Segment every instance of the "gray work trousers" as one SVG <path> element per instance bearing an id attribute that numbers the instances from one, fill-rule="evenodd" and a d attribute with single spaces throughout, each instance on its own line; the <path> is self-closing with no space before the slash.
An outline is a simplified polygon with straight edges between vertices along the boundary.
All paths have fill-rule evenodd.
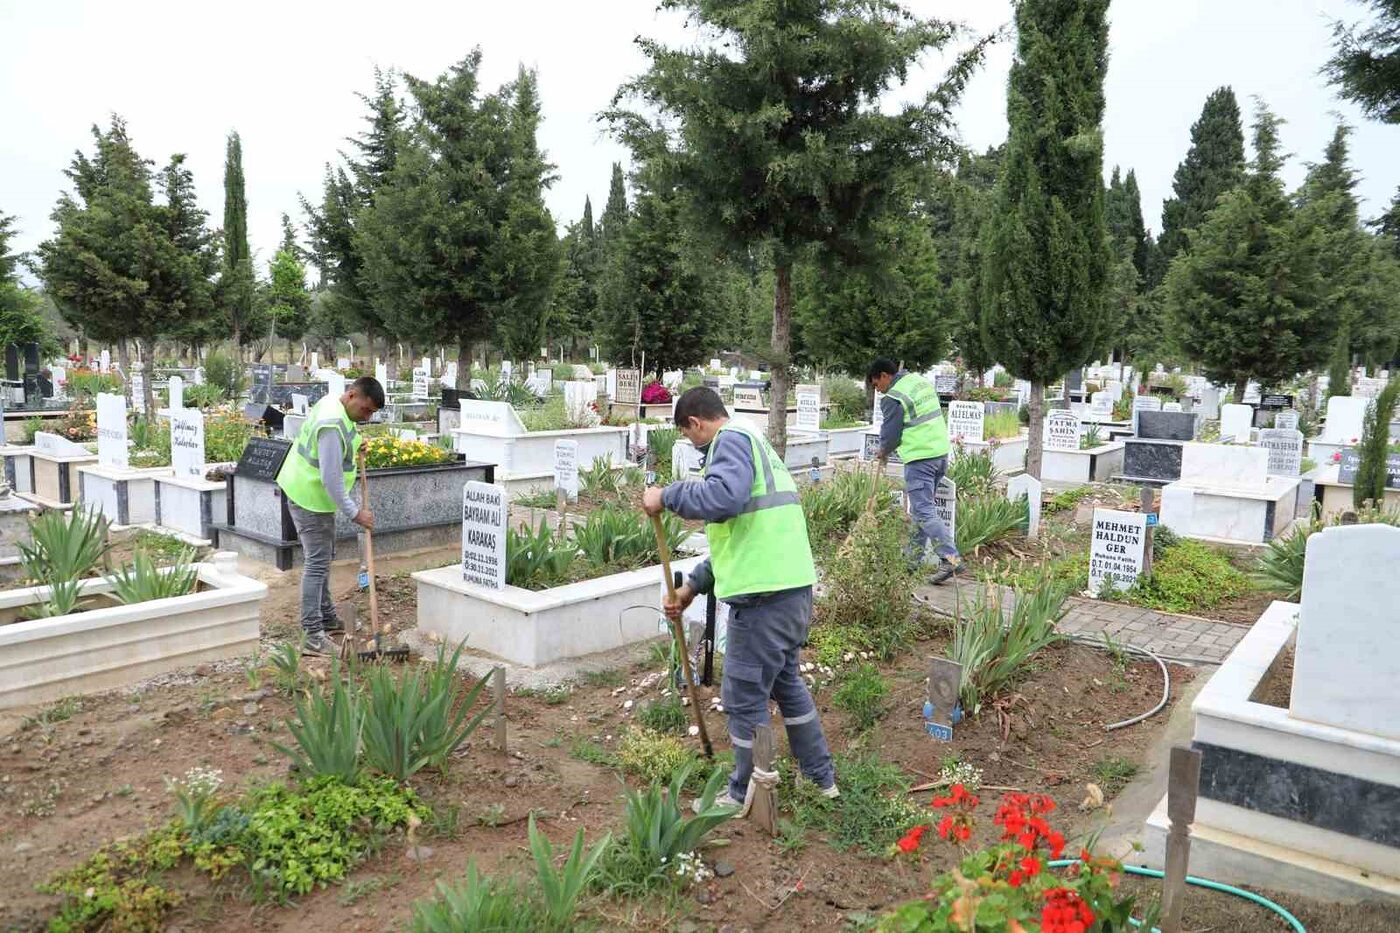
<path id="1" fill-rule="evenodd" d="M 944 456 L 905 463 L 904 469 L 905 483 L 913 524 L 910 558 L 921 563 L 927 544 L 933 542 L 937 556 L 954 562 L 960 555 L 946 526 L 938 514 L 934 504 L 936 491 L 947 470 L 948 458 Z"/>
<path id="2" fill-rule="evenodd" d="M 300 596 L 300 624 L 306 634 L 321 632 L 337 618 L 330 592 L 330 567 L 335 555 L 335 512 L 323 513 L 309 511 L 288 500 L 287 504 L 303 553 L 303 565 Z"/>
<path id="3" fill-rule="evenodd" d="M 823 789 L 836 781 L 832 759 L 811 693 L 799 672 L 799 650 L 807 636 L 812 610 L 812 588 L 804 587 L 730 604 L 721 696 L 727 714 L 735 764 L 729 786 L 730 796 L 744 801 L 753 767 L 752 750 L 755 726 L 770 724 L 769 700 L 775 700 L 782 715 L 791 751 L 805 776 Z"/>

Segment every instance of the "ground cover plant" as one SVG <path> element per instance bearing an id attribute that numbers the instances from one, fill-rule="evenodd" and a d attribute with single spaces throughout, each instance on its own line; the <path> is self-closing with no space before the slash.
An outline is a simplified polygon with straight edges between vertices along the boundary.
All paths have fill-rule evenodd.
<path id="1" fill-rule="evenodd" d="M 654 565 L 660 562 L 659 550 L 650 520 L 638 511 L 607 505 L 589 512 L 582 522 L 558 531 L 542 520 L 532 529 L 525 525 L 506 529 L 507 584 L 537 590 Z M 661 518 L 669 553 L 676 554 L 692 533 L 678 517 L 668 513 Z"/>

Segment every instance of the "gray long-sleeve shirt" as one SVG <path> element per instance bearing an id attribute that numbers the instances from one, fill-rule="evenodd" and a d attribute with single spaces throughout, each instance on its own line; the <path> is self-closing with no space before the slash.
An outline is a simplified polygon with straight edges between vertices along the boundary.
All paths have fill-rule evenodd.
<path id="1" fill-rule="evenodd" d="M 343 449 L 340 432 L 329 424 L 318 431 L 317 444 L 320 465 L 319 471 L 323 486 L 339 511 L 349 519 L 353 519 L 359 510 L 344 488 Z"/>
<path id="2" fill-rule="evenodd" d="M 706 463 L 705 473 L 702 479 L 674 483 L 663 490 L 662 499 L 664 507 L 684 518 L 712 522 L 723 522 L 738 516 L 750 498 L 756 470 L 749 438 L 737 431 L 719 433 L 710 444 L 699 449 Z M 697 593 L 706 594 L 713 591 L 714 577 L 710 560 L 706 559 L 689 574 L 688 583 Z"/>
<path id="3" fill-rule="evenodd" d="M 896 398 L 886 395 L 881 400 L 881 409 L 883 417 L 880 433 L 881 455 L 888 457 L 893 455 L 897 450 L 901 441 L 904 424 L 904 407 Z M 907 374 L 907 370 L 901 370 L 895 374 L 893 382 L 897 382 Z"/>

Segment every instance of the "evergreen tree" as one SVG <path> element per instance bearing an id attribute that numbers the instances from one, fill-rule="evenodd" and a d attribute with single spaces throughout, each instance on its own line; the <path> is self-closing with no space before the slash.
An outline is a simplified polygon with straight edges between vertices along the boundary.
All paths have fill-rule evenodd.
<path id="1" fill-rule="evenodd" d="M 501 91 L 502 101 L 508 101 L 507 134 L 510 161 L 505 169 L 504 214 L 490 252 L 493 298 L 489 312 L 496 320 L 499 345 L 508 358 L 532 358 L 548 346 L 555 292 L 562 269 L 562 258 L 554 222 L 543 200 L 543 191 L 554 182 L 553 167 L 538 147 L 537 134 L 540 118 L 540 104 L 535 73 L 522 67 L 514 84 Z"/>
<path id="2" fill-rule="evenodd" d="M 950 311 L 953 343 L 963 366 L 970 372 L 980 375 L 996 363 L 993 352 L 984 342 L 981 324 L 982 229 L 992 211 L 996 183 L 1005 154 L 1003 146 L 990 149 L 985 154 L 962 153 L 952 184 L 953 214 L 947 237 L 952 243 L 949 284 Z"/>
<path id="3" fill-rule="evenodd" d="M 564 267 L 560 284 L 558 302 L 561 311 L 555 328 L 558 336 L 572 340 L 576 350 L 580 342 L 591 339 L 597 324 L 598 290 L 602 265 L 599 238 L 593 219 L 590 199 L 586 197 L 582 219 L 570 226 L 561 244 L 564 260 Z"/>
<path id="4" fill-rule="evenodd" d="M 221 322 L 216 314 L 215 283 L 220 265 L 217 238 L 207 225 L 207 213 L 198 207 L 192 174 L 184 165 L 184 155 L 176 154 L 158 176 L 157 183 L 166 198 L 158 213 L 167 239 L 157 241 L 152 254 L 160 259 L 148 287 L 143 353 L 153 360 L 156 339 L 168 337 L 195 344 L 202 344 L 219 337 Z M 146 379 L 147 411 L 153 411 L 153 379 Z"/>
<path id="5" fill-rule="evenodd" d="M 629 210 L 625 178 L 621 163 L 613 163 L 608 196 L 598 231 L 598 237 L 604 250 L 608 249 L 610 242 L 621 234 L 626 225 L 629 215 Z"/>
<path id="6" fill-rule="evenodd" d="M 1369 406 L 1363 421 L 1362 436 L 1359 445 L 1360 461 L 1353 485 L 1354 507 L 1384 507 L 1388 472 L 1387 462 L 1390 449 L 1390 428 L 1400 396 L 1400 379 L 1392 378 Z"/>
<path id="7" fill-rule="evenodd" d="M 683 220 L 680 196 L 673 190 L 642 188 L 637 198 L 634 214 L 617 235 L 600 291 L 600 306 L 606 310 L 597 333 L 602 354 L 620 365 L 640 365 L 644 356 L 648 373 L 698 364 L 704 357 L 715 320 L 712 270 L 690 240 Z"/>
<path id="8" fill-rule="evenodd" d="M 269 280 L 265 295 L 273 337 L 280 336 L 288 342 L 288 352 L 290 357 L 292 341 L 302 339 L 310 324 L 311 295 L 306 286 L 305 269 L 299 257 L 300 252 L 289 217 L 285 212 L 282 216 L 283 237 L 279 249 L 269 267 Z"/>
<path id="9" fill-rule="evenodd" d="M 498 247 L 515 251 L 527 273 L 526 282 L 539 284 L 537 256 L 521 247 L 538 245 L 524 224 L 517 236 L 502 227 L 524 195 L 507 184 L 509 171 L 518 164 L 513 144 L 510 101 L 497 94 L 482 94 L 478 82 L 481 53 L 478 49 L 433 81 L 404 76 L 415 105 L 414 127 L 404 138 L 394 169 L 390 171 L 370 207 L 359 215 L 353 243 L 364 262 L 365 277 L 392 333 L 427 344 L 449 344 L 458 348 L 458 387 L 469 385 L 472 344 L 495 336 L 497 322 L 492 315 L 501 305 L 510 259 L 495 252 Z"/>
<path id="10" fill-rule="evenodd" d="M 1148 270 L 1149 237 L 1143 219 L 1139 189 L 1134 170 L 1129 170 L 1125 179 L 1120 179 L 1120 169 L 1115 165 L 1105 200 L 1105 217 L 1110 237 L 1116 252 L 1130 257 L 1139 277 L 1145 277 Z"/>
<path id="11" fill-rule="evenodd" d="M 1226 86 L 1217 89 L 1206 100 L 1200 117 L 1191 129 L 1191 145 L 1186 157 L 1176 168 L 1173 188 L 1176 196 L 1163 203 L 1162 232 L 1157 242 L 1161 252 L 1162 272 L 1174 256 L 1187 247 L 1187 231 L 1196 228 L 1216 205 L 1221 196 L 1243 182 L 1245 174 L 1244 138 L 1239 107 L 1232 88 Z"/>
<path id="12" fill-rule="evenodd" d="M 1400 190 L 1393 197 L 1385 213 L 1371 222 L 1377 233 L 1385 242 L 1389 251 L 1396 259 L 1400 259 Z"/>
<path id="13" fill-rule="evenodd" d="M 320 276 L 319 290 L 322 294 L 312 318 L 310 331 L 332 341 L 348 333 L 352 323 L 366 320 L 368 304 L 363 278 L 362 259 L 355 242 L 356 217 L 361 208 L 357 189 L 344 169 L 334 168 L 328 164 L 325 169 L 322 198 L 319 206 L 313 206 L 302 196 L 301 205 L 306 214 L 311 256 Z"/>
<path id="14" fill-rule="evenodd" d="M 1040 477 L 1043 387 L 1092 358 L 1110 337 L 1106 292 L 1112 260 L 1105 223 L 1101 123 L 1104 105 L 1103 84 L 1107 63 L 1107 0 L 1023 0 L 1016 8 L 1018 44 L 1008 83 L 1009 140 L 990 219 L 984 228 L 981 324 L 984 342 L 1013 375 L 1030 381 L 1028 474 Z"/>
<path id="15" fill-rule="evenodd" d="M 1332 349 L 1339 321 L 1318 309 L 1320 236 L 1316 224 L 1298 218 L 1285 194 L 1279 174 L 1283 159 L 1279 152 L 1278 119 L 1261 104 L 1254 125 L 1255 158 L 1244 184 L 1227 194 L 1190 238 L 1190 247 L 1173 260 L 1164 285 L 1168 312 L 1174 317 L 1183 351 L 1203 365 L 1206 375 L 1216 382 L 1234 384 L 1234 401 L 1239 402 L 1251 377 L 1266 385 L 1278 384 L 1324 361 Z"/>
<path id="16" fill-rule="evenodd" d="M 1400 309 L 1390 269 L 1394 261 L 1361 225 L 1354 189 L 1358 180 L 1348 162 L 1349 127 L 1339 125 L 1327 147 L 1323 161 L 1311 167 L 1296 199 L 1299 223 L 1312 227 L 1318 239 L 1320 272 L 1319 312 L 1336 320 L 1349 337 L 1348 359 L 1359 358 L 1371 365 L 1388 362 L 1395 354 L 1400 323 Z"/>
<path id="17" fill-rule="evenodd" d="M 1400 0 L 1365 0 L 1375 13 L 1375 19 L 1359 32 L 1356 25 L 1339 22 L 1334 23 L 1334 54 L 1325 69 L 1333 83 L 1339 85 L 1341 96 L 1358 104 L 1369 117 L 1389 123 L 1400 123 Z"/>
<path id="18" fill-rule="evenodd" d="M 1337 395 L 1346 396 L 1351 394 L 1351 338 L 1350 325 L 1342 321 L 1334 342 L 1329 364 L 1327 398 Z"/>
<path id="19" fill-rule="evenodd" d="M 227 140 L 224 181 L 223 266 L 220 281 L 221 298 L 228 319 L 235 353 L 245 340 L 254 338 L 251 328 L 254 309 L 255 283 L 247 229 L 247 207 L 242 159 L 241 140 L 237 132 L 231 132 Z"/>
<path id="20" fill-rule="evenodd" d="M 806 360 L 821 365 L 860 375 L 875 356 L 890 356 L 911 369 L 923 370 L 944 358 L 948 348 L 948 294 L 940 278 L 935 242 L 926 218 L 911 211 L 908 215 L 883 218 L 878 225 L 876 242 L 884 262 L 848 268 L 839 258 L 816 255 L 798 264 L 793 274 L 797 321 Z"/>
<path id="21" fill-rule="evenodd" d="M 49 331 L 40 313 L 41 298 L 21 284 L 18 277 L 18 268 L 21 255 L 9 253 L 9 244 L 16 232 L 14 225 L 15 218 L 0 213 L 0 346 L 37 342 L 45 344 L 53 344 Z"/>
<path id="22" fill-rule="evenodd" d="M 806 249 L 815 244 L 855 261 L 871 257 L 875 223 L 897 205 L 900 177 L 943 147 L 951 108 L 982 51 L 983 43 L 959 58 L 950 75 L 922 101 L 885 112 L 878 98 L 928 51 L 945 48 L 955 30 L 945 22 L 918 19 L 891 0 L 821 0 L 776 4 L 768 0 L 670 0 L 667 6 L 684 11 L 708 40 L 692 48 L 669 48 L 649 39 L 639 43 L 651 62 L 649 71 L 622 88 L 618 97 L 645 106 L 647 114 L 614 108 L 607 116 L 638 159 L 680 192 L 697 228 L 738 256 L 760 246 L 767 248 L 774 275 L 773 318 L 769 353 L 774 397 L 786 397 L 792 361 L 792 269 Z M 780 452 L 786 447 L 786 421 L 781 404 L 770 412 L 768 436 Z"/>
<path id="23" fill-rule="evenodd" d="M 375 91 L 372 95 L 357 92 L 356 96 L 367 106 L 368 112 L 364 118 L 368 126 L 361 135 L 345 138 L 359 153 L 359 158 L 348 160 L 363 204 L 370 203 L 375 193 L 396 165 L 403 135 L 405 114 L 402 102 L 398 97 L 394 73 L 384 71 L 376 66 L 374 70 Z"/>

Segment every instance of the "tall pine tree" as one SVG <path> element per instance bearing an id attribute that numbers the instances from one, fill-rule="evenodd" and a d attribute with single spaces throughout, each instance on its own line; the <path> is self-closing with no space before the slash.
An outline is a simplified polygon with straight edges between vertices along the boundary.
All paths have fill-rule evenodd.
<path id="1" fill-rule="evenodd" d="M 274 338 L 278 336 L 287 341 L 288 358 L 291 359 L 291 344 L 305 334 L 309 325 L 312 300 L 305 281 L 305 269 L 300 258 L 300 252 L 289 217 L 282 214 L 283 238 L 278 250 L 269 266 L 269 278 L 264 297 L 271 322 L 270 328 Z"/>
<path id="2" fill-rule="evenodd" d="M 255 282 L 248 237 L 247 206 L 240 137 L 236 131 L 229 134 L 227 141 L 224 180 L 223 263 L 220 281 L 220 295 L 229 324 L 235 355 L 244 342 L 256 336 L 250 332 L 254 310 Z"/>
<path id="3" fill-rule="evenodd" d="M 1185 159 L 1176 168 L 1173 187 L 1175 196 L 1162 204 L 1162 233 L 1158 239 L 1163 273 L 1173 257 L 1187 247 L 1187 231 L 1196 228 L 1216 205 L 1220 197 L 1243 182 L 1245 175 L 1244 139 L 1239 106 L 1232 89 L 1226 85 L 1211 93 L 1204 104 L 1201 115 L 1191 129 L 1191 144 Z"/>
<path id="4" fill-rule="evenodd" d="M 981 323 L 982 292 L 981 285 L 983 261 L 981 231 L 992 211 L 996 184 L 1005 155 L 1005 145 L 979 155 L 969 152 L 961 154 L 955 176 L 951 179 L 952 219 L 945 237 L 951 243 L 945 250 L 952 260 L 947 266 L 953 343 L 965 371 L 979 375 L 994 366 L 996 360 L 983 338 Z"/>
<path id="5" fill-rule="evenodd" d="M 767 0 L 670 0 L 664 5 L 684 12 L 706 41 L 691 48 L 670 48 L 651 40 L 640 40 L 651 69 L 621 89 L 618 98 L 646 107 L 647 114 L 616 108 L 607 116 L 637 158 L 679 190 L 698 228 L 737 256 L 759 246 L 767 250 L 774 276 L 773 316 L 769 354 L 773 397 L 784 398 L 791 383 L 793 306 L 792 270 L 806 248 L 819 244 L 855 261 L 872 255 L 876 222 L 898 205 L 898 184 L 905 172 L 947 148 L 951 109 L 983 49 L 981 44 L 959 58 L 950 74 L 922 101 L 897 108 L 880 108 L 880 96 L 929 51 L 945 48 L 956 30 L 946 22 L 918 19 L 892 0 L 809 0 L 777 4 Z M 770 411 L 768 435 L 780 452 L 786 447 L 786 422 L 783 405 Z"/>
<path id="6" fill-rule="evenodd" d="M 15 234 L 14 217 L 0 213 L 0 346 L 49 341 L 48 329 L 39 312 L 41 298 L 19 282 L 18 269 L 21 255 L 9 252 L 9 244 Z"/>
<path id="7" fill-rule="evenodd" d="M 1334 54 L 1325 69 L 1333 83 L 1340 87 L 1342 96 L 1360 105 L 1369 117 L 1389 123 L 1400 123 L 1400 0 L 1363 0 L 1374 10 L 1375 19 L 1363 28 L 1339 21 L 1334 24 Z"/>
<path id="8" fill-rule="evenodd" d="M 591 339 L 597 323 L 598 292 L 601 269 L 600 242 L 592 211 L 591 202 L 586 196 L 583 214 L 580 220 L 570 226 L 561 244 L 564 257 L 564 269 L 560 283 L 559 298 L 560 314 L 555 328 L 557 335 L 570 341 L 576 352 L 583 342 Z"/>
<path id="9" fill-rule="evenodd" d="M 984 230 L 982 328 L 984 341 L 1008 370 L 1031 383 L 1027 473 L 1040 477 L 1043 387 L 1092 358 L 1109 338 L 1106 291 L 1112 255 L 1105 226 L 1101 123 L 1104 105 L 1103 83 L 1107 67 L 1107 0 L 1025 0 L 1016 6 L 1017 48 L 1008 83 L 1009 140 L 992 214 Z"/>
<path id="10" fill-rule="evenodd" d="M 1225 195 L 1190 237 L 1190 247 L 1173 260 L 1164 285 L 1167 310 L 1175 320 L 1178 340 L 1186 354 L 1203 365 L 1206 375 L 1214 381 L 1234 386 L 1234 400 L 1239 403 L 1250 378 L 1273 386 L 1323 362 L 1331 350 L 1340 322 L 1318 309 L 1320 235 L 1315 224 L 1300 222 L 1283 190 L 1277 118 L 1260 103 L 1254 126 L 1255 157 L 1245 183 Z"/>

